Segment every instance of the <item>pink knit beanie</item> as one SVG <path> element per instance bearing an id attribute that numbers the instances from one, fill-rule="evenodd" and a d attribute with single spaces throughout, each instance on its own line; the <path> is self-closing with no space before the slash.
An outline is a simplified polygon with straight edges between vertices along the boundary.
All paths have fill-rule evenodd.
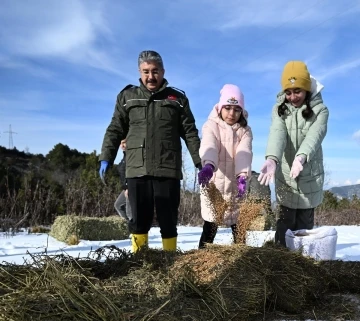
<path id="1" fill-rule="evenodd" d="M 244 103 L 244 96 L 240 89 L 240 88 L 235 85 L 229 84 L 225 84 L 221 90 L 220 93 L 221 94 L 220 99 L 218 105 L 218 112 L 220 112 L 223 106 L 226 105 L 236 105 L 242 107 L 243 109 L 245 108 Z"/>

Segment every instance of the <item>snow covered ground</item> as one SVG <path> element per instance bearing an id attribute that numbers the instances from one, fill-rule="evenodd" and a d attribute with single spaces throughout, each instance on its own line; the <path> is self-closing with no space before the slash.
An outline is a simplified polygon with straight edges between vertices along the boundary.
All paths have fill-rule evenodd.
<path id="1" fill-rule="evenodd" d="M 46 251 L 48 255 L 64 253 L 76 257 L 87 257 L 90 251 L 106 245 L 114 245 L 120 248 L 130 250 L 131 246 L 130 239 L 122 240 L 100 241 L 93 241 L 83 240 L 77 245 L 70 246 L 51 237 L 46 234 L 28 234 L 23 232 L 12 236 L 5 233 L 0 233 L 0 263 L 6 262 L 18 264 L 23 264 L 25 260 L 29 260 L 30 256 L 26 253 L 43 253 Z M 360 226 L 335 226 L 338 234 L 336 253 L 336 258 L 346 261 L 360 261 Z M 202 229 L 201 227 L 192 227 L 178 226 L 178 246 L 181 250 L 185 251 L 197 248 Z M 261 246 L 266 239 L 273 237 L 274 232 L 270 231 L 257 231 L 248 233 L 247 244 L 251 246 Z M 149 246 L 152 248 L 162 248 L 162 240 L 159 232 L 159 228 L 154 227 L 150 230 L 149 237 Z M 220 228 L 215 239 L 215 243 L 220 244 L 231 244 L 231 230 L 227 228 Z"/>

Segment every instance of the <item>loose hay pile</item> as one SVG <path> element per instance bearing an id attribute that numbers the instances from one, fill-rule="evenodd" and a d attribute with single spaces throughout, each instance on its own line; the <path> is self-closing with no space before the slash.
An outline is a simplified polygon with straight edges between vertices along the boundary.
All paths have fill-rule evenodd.
<path id="1" fill-rule="evenodd" d="M 134 254 L 113 247 L 105 247 L 93 252 L 85 259 L 76 259 L 62 255 L 52 257 L 46 256 L 33 256 L 34 261 L 33 265 L 20 266 L 8 264 L 0 266 L 0 320 L 26 320 L 215 320 L 258 320 L 269 319 L 277 313 L 282 319 L 299 317 L 322 318 L 330 313 L 332 317 L 339 316 L 349 319 L 356 319 L 354 310 L 342 296 L 341 305 L 335 296 L 329 297 L 330 291 L 335 291 L 334 285 L 342 282 L 341 276 L 346 276 L 345 267 L 350 262 L 338 262 L 334 265 L 320 264 L 297 253 L 276 247 L 249 248 L 243 245 L 224 246 L 212 245 L 203 250 L 184 253 L 179 252 L 175 253 L 146 249 Z M 352 262 L 351 273 L 353 280 L 352 292 L 356 294 L 360 293 L 360 262 Z M 344 287 L 338 286 L 336 292 L 345 291 Z M 326 310 L 321 307 L 326 304 Z"/>

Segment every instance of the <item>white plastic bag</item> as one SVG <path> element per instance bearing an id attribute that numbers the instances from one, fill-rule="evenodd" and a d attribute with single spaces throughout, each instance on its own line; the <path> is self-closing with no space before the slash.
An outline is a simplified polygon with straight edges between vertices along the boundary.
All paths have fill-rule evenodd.
<path id="1" fill-rule="evenodd" d="M 336 229 L 332 227 L 321 227 L 316 229 L 308 230 L 299 230 L 295 231 L 287 230 L 285 236 L 286 242 L 286 246 L 291 250 L 302 250 L 303 255 L 312 257 L 316 260 L 334 260 L 336 257 L 337 233 Z"/>

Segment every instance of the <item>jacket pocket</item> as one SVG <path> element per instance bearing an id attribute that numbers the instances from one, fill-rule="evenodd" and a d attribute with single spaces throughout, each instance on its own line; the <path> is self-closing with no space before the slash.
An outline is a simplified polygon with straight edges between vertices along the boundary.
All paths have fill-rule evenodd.
<path id="1" fill-rule="evenodd" d="M 146 119 L 147 105 L 147 100 L 145 99 L 131 99 L 133 100 L 128 100 L 126 104 L 126 110 L 128 111 L 130 124 L 131 123 L 135 123 L 142 120 Z"/>
<path id="2" fill-rule="evenodd" d="M 144 157 L 145 139 L 143 138 L 137 138 L 133 137 L 135 138 L 128 138 L 126 144 L 126 163 L 128 167 L 142 167 L 144 164 Z"/>
<path id="3" fill-rule="evenodd" d="M 175 101 L 171 101 L 165 100 L 161 102 L 160 107 L 160 119 L 162 120 L 173 121 L 177 122 L 178 112 L 178 108 L 180 108 L 180 105 Z"/>
<path id="4" fill-rule="evenodd" d="M 175 169 L 181 169 L 181 148 L 178 148 L 174 142 L 170 141 L 162 140 L 160 143 L 160 147 L 159 160 L 160 166 L 163 167 Z"/>
<path id="5" fill-rule="evenodd" d="M 322 163 L 324 161 L 317 159 L 310 163 L 311 165 L 311 173 L 312 177 L 315 177 L 324 175 L 324 169 Z"/>

